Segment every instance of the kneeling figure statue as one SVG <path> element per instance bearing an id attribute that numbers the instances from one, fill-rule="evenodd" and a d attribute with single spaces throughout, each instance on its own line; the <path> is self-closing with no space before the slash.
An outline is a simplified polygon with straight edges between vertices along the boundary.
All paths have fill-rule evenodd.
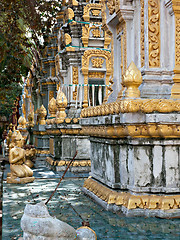
<path id="1" fill-rule="evenodd" d="M 33 171 L 26 165 L 24 163 L 26 159 L 25 158 L 25 150 L 22 148 L 23 144 L 23 139 L 21 134 L 18 130 L 17 133 L 15 140 L 15 145 L 10 151 L 9 156 L 10 168 L 11 172 L 7 175 L 7 183 L 22 183 L 22 184 L 26 183 L 33 182 L 35 178 L 33 176 Z"/>

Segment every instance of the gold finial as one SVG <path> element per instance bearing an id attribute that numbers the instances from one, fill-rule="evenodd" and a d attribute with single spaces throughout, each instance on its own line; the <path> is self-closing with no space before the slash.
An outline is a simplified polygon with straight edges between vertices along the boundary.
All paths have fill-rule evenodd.
<path id="1" fill-rule="evenodd" d="M 123 80 L 123 84 L 127 89 L 125 91 L 125 97 L 128 98 L 139 98 L 140 96 L 140 90 L 137 88 L 141 85 L 142 81 L 142 77 L 141 72 L 136 66 L 133 61 L 132 61 L 127 70 L 124 76 Z"/>
<path id="2" fill-rule="evenodd" d="M 56 116 L 56 122 L 57 124 L 60 123 L 64 122 L 64 120 L 66 117 L 65 108 L 66 110 L 67 104 L 67 99 L 65 95 L 60 88 L 57 95 L 56 103 L 58 110 Z"/>
<path id="3" fill-rule="evenodd" d="M 40 125 L 45 125 L 46 123 L 45 118 L 47 114 L 47 112 L 44 106 L 42 105 L 39 110 L 38 112 L 39 114 L 39 119 L 40 117 L 39 122 Z"/>
<path id="4" fill-rule="evenodd" d="M 18 120 L 18 127 L 16 128 L 21 129 L 22 128 L 22 124 L 23 118 L 21 115 Z"/>
<path id="5" fill-rule="evenodd" d="M 50 99 L 52 100 L 49 101 L 48 107 L 50 115 L 51 118 L 55 118 L 56 116 L 57 108 L 56 104 L 56 100 L 54 97 Z"/>

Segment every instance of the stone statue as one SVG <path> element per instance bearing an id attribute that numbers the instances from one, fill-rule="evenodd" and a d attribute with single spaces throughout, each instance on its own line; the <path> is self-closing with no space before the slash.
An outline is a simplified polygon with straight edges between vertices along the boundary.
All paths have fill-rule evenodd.
<path id="1" fill-rule="evenodd" d="M 22 149 L 23 140 L 22 136 L 18 130 L 17 133 L 15 140 L 15 146 L 10 150 L 9 157 L 10 167 L 11 173 L 8 174 L 7 179 L 7 183 L 26 183 L 33 182 L 35 178 L 33 176 L 33 172 L 29 167 L 24 164 L 25 160 L 25 151 L 26 150 Z"/>
<path id="2" fill-rule="evenodd" d="M 97 240 L 97 238 L 96 234 L 91 228 L 87 227 L 81 227 L 76 230 L 73 227 L 66 223 L 54 217 L 50 216 L 47 207 L 44 203 L 45 202 L 39 202 L 41 203 L 33 204 L 27 204 L 25 208 L 24 213 L 21 219 L 21 227 L 23 231 L 23 238 L 18 239 L 25 240 L 30 239 L 37 240 L 41 239 L 42 240 L 75 240 Z"/>

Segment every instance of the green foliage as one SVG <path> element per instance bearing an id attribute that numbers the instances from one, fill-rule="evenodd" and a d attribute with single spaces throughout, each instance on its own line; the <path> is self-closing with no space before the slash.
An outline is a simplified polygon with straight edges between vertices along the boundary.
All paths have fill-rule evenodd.
<path id="1" fill-rule="evenodd" d="M 33 57 L 37 62 L 40 58 L 41 54 L 41 50 L 47 38 L 47 34 L 51 31 L 51 27 L 54 23 L 56 14 L 60 9 L 60 1 L 52 0 L 51 1 L 45 0 L 1 0 L 0 3 L 0 81 L 6 84 L 13 82 L 20 82 L 23 74 L 25 76 L 30 68 Z"/>
<path id="2" fill-rule="evenodd" d="M 8 115 L 11 111 L 12 106 L 15 99 L 20 93 L 21 88 L 19 84 L 22 80 L 22 76 L 26 76 L 34 60 L 38 66 L 43 49 L 46 44 L 48 34 L 51 30 L 51 28 L 54 23 L 56 15 L 60 9 L 61 1 L 53 0 L 0 0 L 0 109 L 1 113 Z"/>
<path id="3" fill-rule="evenodd" d="M 6 116 L 7 118 L 8 119 L 12 112 L 12 109 L 14 105 L 14 103 L 17 97 L 21 94 L 22 90 L 22 86 L 19 83 L 13 82 L 11 84 L 4 86 L 2 82 L 0 84 L 0 115 L 2 116 Z"/>

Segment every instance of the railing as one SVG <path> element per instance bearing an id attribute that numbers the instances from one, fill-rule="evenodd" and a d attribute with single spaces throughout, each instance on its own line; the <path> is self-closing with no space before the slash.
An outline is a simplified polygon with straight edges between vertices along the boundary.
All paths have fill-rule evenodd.
<path id="1" fill-rule="evenodd" d="M 103 101 L 105 94 L 105 88 L 109 85 L 97 84 L 64 84 L 62 88 L 64 93 L 66 94 L 67 99 L 69 103 L 72 102 L 74 102 L 76 108 L 79 107 L 81 108 L 83 104 L 84 98 L 84 88 L 87 87 L 88 89 L 87 93 L 88 95 L 88 106 L 94 106 L 101 105 Z"/>

